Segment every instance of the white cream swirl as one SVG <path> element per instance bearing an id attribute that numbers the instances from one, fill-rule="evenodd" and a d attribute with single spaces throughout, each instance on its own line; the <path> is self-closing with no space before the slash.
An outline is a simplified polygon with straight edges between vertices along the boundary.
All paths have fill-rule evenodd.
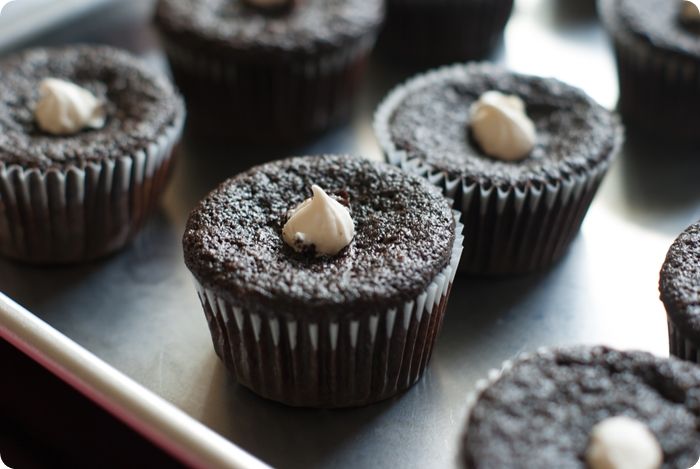
<path id="1" fill-rule="evenodd" d="M 40 86 L 40 97 L 35 110 L 35 118 L 40 128 L 46 132 L 56 135 L 71 135 L 87 128 L 97 129 L 104 126 L 106 118 L 104 106 L 94 95 L 87 90 L 70 82 L 54 78 L 48 78 L 41 81 Z"/>
<path id="2" fill-rule="evenodd" d="M 313 196 L 303 202 L 293 210 L 290 217 L 284 226 L 282 232 L 285 242 L 294 249 L 300 251 L 306 247 L 313 246 L 317 256 L 333 256 L 337 254 L 351 242 L 355 233 L 355 225 L 348 209 L 330 196 L 319 186 L 313 184 L 312 189 Z"/>
<path id="3" fill-rule="evenodd" d="M 536 143 L 536 132 L 534 123 L 530 120 L 525 111 L 525 105 L 519 97 L 512 95 L 506 95 L 496 91 L 487 91 L 470 107 L 470 125 L 474 137 L 485 153 L 492 157 L 508 161 L 515 161 L 523 159 L 529 155 Z"/>
<path id="4" fill-rule="evenodd" d="M 586 460 L 590 469 L 660 469 L 663 459 L 663 453 L 659 443 L 654 435 L 645 424 L 629 417 L 623 416 L 618 416 L 603 420 L 594 426 L 591 432 L 589 445 L 586 452 Z"/>

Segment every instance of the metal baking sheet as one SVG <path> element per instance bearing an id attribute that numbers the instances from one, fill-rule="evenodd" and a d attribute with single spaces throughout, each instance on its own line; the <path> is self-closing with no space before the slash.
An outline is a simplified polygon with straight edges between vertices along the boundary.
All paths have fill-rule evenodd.
<path id="1" fill-rule="evenodd" d="M 195 468 L 227 467 L 253 469 L 265 469 L 269 467 L 156 395 L 107 364 L 4 295 L 0 293 L 0 345 L 3 351 L 14 350 L 33 361 L 71 387 L 86 399 L 93 402 L 156 446 L 146 455 L 138 455 L 153 463 L 166 464 L 170 467 L 180 467 L 177 462 Z M 94 410 L 76 409 L 74 401 L 67 397 L 66 391 L 34 370 L 30 372 L 13 362 L 18 355 L 2 353 L 2 359 L 9 359 L 10 363 L 3 362 L 3 370 L 18 370 L 24 378 L 39 379 L 43 385 L 42 392 L 58 393 L 58 401 L 55 394 L 45 396 L 49 402 L 70 413 L 76 412 L 75 421 L 66 426 L 70 431 L 87 422 L 112 423 Z M 52 454 L 51 450 L 42 446 L 53 428 L 59 428 L 63 422 L 51 422 L 48 426 L 43 423 L 21 421 L 24 436 L 33 429 L 41 428 L 43 434 L 25 446 L 19 435 L 21 453 L 40 447 L 44 464 L 46 453 Z M 100 428 L 117 452 L 129 447 L 118 427 L 107 425 L 111 428 Z M 20 395 L 23 389 L 30 389 L 37 382 L 16 383 L 20 376 L 6 375 L 10 398 Z M 80 448 L 65 448 L 65 455 L 80 452 L 78 467 L 97 454 Z M 18 406 L 31 402 L 31 398 L 8 402 L 4 393 L 2 404 Z M 24 414 L 25 407 L 19 407 L 19 416 L 10 414 L 10 422 L 26 414 L 31 421 L 36 412 Z M 15 460 L 12 464 L 25 464 L 33 466 L 43 463 L 33 460 L 27 460 L 20 456 L 19 463 Z M 160 449 L 170 456 L 154 457 Z M 56 418 L 64 418 L 67 414 L 58 412 Z M 17 450 L 10 442 L 10 454 Z M 0 415 L 0 422 L 5 423 L 6 415 Z M 140 446 L 140 452 L 152 447 Z M 76 442 L 89 441 L 77 437 Z M 6 467 L 0 458 L 0 468 Z M 58 437 L 57 441 L 67 441 Z"/>
<path id="2" fill-rule="evenodd" d="M 371 114 L 385 92 L 411 73 L 373 61 L 353 124 L 328 134 L 309 146 L 289 149 L 240 148 L 187 139 L 161 210 L 128 249 L 103 261 L 70 268 L 36 268 L 0 260 L 0 289 L 73 340 L 215 431 L 271 465 L 283 467 L 456 467 L 458 447 L 466 410 L 466 398 L 480 378 L 504 360 L 520 352 L 544 346 L 582 343 L 641 349 L 667 356 L 667 340 L 664 310 L 658 298 L 658 272 L 671 241 L 688 225 L 700 217 L 700 159 L 694 149 L 679 149 L 668 143 L 644 141 L 633 135 L 613 167 L 568 255 L 552 269 L 531 275 L 499 279 L 458 276 L 441 336 L 427 374 L 412 390 L 395 399 L 361 409 L 337 411 L 294 410 L 259 398 L 235 383 L 214 354 L 207 326 L 181 253 L 180 239 L 187 214 L 196 202 L 223 179 L 260 162 L 289 155 L 330 152 L 359 153 L 371 158 L 381 158 L 371 130 Z M 590 0 L 518 0 L 502 49 L 493 59 L 522 72 L 553 76 L 583 88 L 601 103 L 613 108 L 618 97 L 613 55 Z M 100 40 L 128 46 L 163 64 L 142 15 L 129 22 L 99 31 L 62 33 L 60 41 Z M 125 1 L 122 8 L 133 8 L 134 2 Z M 124 35 L 119 28 L 139 34 Z"/>

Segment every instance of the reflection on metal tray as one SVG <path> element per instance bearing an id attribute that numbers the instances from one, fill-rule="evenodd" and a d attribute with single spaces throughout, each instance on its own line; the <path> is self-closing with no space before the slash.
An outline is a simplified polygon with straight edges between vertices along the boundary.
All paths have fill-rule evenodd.
<path id="1" fill-rule="evenodd" d="M 700 216 L 700 187 L 696 183 L 700 160 L 658 142 L 646 142 L 633 135 L 608 176 L 569 254 L 550 270 L 525 276 L 499 279 L 457 277 L 443 330 L 428 372 L 414 389 L 395 399 L 359 410 L 315 411 L 293 409 L 262 400 L 234 383 L 214 354 L 206 323 L 182 258 L 180 240 L 186 215 L 193 205 L 222 179 L 261 161 L 296 154 L 347 152 L 380 158 L 371 128 L 371 114 L 382 96 L 409 73 L 381 63 L 375 57 L 354 122 L 305 147 L 280 150 L 220 147 L 208 142 L 187 140 L 161 211 L 127 250 L 101 262 L 70 268 L 41 269 L 0 261 L 0 289 L 75 341 L 236 444 L 272 465 L 287 467 L 456 467 L 456 456 L 466 409 L 466 398 L 479 378 L 514 354 L 542 346 L 579 343 L 603 344 L 667 354 L 665 315 L 657 293 L 658 271 L 673 237 Z M 617 98 L 614 60 L 590 2 L 575 0 L 518 0 L 503 49 L 493 58 L 519 71 L 555 77 L 581 87 L 606 106 L 613 107 Z M 106 40 L 144 51 L 153 39 L 141 19 L 107 29 L 96 37 L 77 30 L 60 40 Z M 118 28 L 138 33 L 138 41 Z M 162 59 L 155 51 L 149 57 Z"/>

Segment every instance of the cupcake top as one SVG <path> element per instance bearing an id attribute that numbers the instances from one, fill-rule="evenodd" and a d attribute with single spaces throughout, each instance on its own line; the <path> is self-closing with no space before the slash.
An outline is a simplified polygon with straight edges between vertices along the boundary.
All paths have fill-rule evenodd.
<path id="1" fill-rule="evenodd" d="M 486 64 L 474 64 L 448 67 L 419 76 L 394 90 L 379 108 L 375 121 L 375 129 L 381 144 L 390 159 L 404 158 L 424 162 L 433 172 L 445 172 L 451 177 L 487 185 L 524 187 L 533 184 L 545 184 L 588 171 L 601 163 L 607 162 L 621 139 L 622 133 L 617 117 L 596 103 L 582 91 L 555 80 L 517 74 Z M 529 152 L 516 158 L 499 158 L 488 154 L 478 139 L 481 119 L 485 114 L 488 126 L 497 126 L 490 132 L 497 143 L 502 134 Z M 488 98 L 494 94 L 500 97 L 494 106 L 482 106 L 495 101 Z M 534 136 L 528 127 L 534 123 Z M 479 110 L 493 112 L 483 114 L 474 111 Z"/>
<path id="2" fill-rule="evenodd" d="M 168 128 L 181 124 L 184 117 L 184 103 L 166 79 L 150 71 L 139 61 L 127 53 L 103 46 L 70 46 L 56 49 L 33 49 L 8 57 L 0 63 L 0 162 L 44 169 L 69 165 L 81 166 L 88 162 L 115 158 L 143 151 L 156 142 Z M 84 122 L 74 121 L 84 114 Z"/>
<path id="3" fill-rule="evenodd" d="M 602 0 L 601 11 L 613 34 L 630 34 L 638 40 L 654 48 L 658 48 L 696 58 L 700 58 L 700 13 L 693 13 L 692 5 L 686 6 L 684 0 Z"/>
<path id="4" fill-rule="evenodd" d="M 659 358 L 644 352 L 622 352 L 603 347 L 578 347 L 569 349 L 555 349 L 524 357 L 506 366 L 500 375 L 479 396 L 471 411 L 463 443 L 462 457 L 466 468 L 495 467 L 532 467 L 601 468 L 603 461 L 622 456 L 628 467 L 688 468 L 694 466 L 700 456 L 700 430 L 697 424 L 700 414 L 700 368 L 680 360 Z M 636 465 L 628 466 L 631 460 L 639 461 Z"/>
<path id="5" fill-rule="evenodd" d="M 191 214 L 186 227 L 183 241 L 186 264 L 199 282 L 241 307 L 264 314 L 269 311 L 323 318 L 330 313 L 358 315 L 400 306 L 416 298 L 450 262 L 455 238 L 455 220 L 449 205 L 438 190 L 422 179 L 408 175 L 388 165 L 346 156 L 324 156 L 291 158 L 258 166 L 227 181 L 205 198 Z M 311 196 L 313 185 L 321 188 L 343 208 L 326 201 L 311 211 L 326 214 L 339 232 L 330 244 L 336 248 L 321 254 L 284 241 L 302 224 L 299 205 Z M 322 196 L 314 189 L 314 199 Z M 345 217 L 344 211 L 348 212 L 352 221 Z M 337 244 L 345 236 L 345 243 Z"/>
<path id="6" fill-rule="evenodd" d="M 283 51 L 287 53 L 332 48 L 376 30 L 383 19 L 383 2 L 379 0 L 280 0 L 271 2 L 262 0 L 160 0 L 156 12 L 156 20 L 166 34 L 184 35 L 193 41 L 205 41 L 212 45 L 220 46 L 223 50 L 248 51 Z"/>
<path id="7" fill-rule="evenodd" d="M 681 328 L 684 334 L 689 336 L 696 340 L 700 340 L 700 222 L 691 226 L 678 237 L 670 248 L 662 268 L 660 278 L 660 289 L 661 297 L 670 318 L 677 327 Z"/>

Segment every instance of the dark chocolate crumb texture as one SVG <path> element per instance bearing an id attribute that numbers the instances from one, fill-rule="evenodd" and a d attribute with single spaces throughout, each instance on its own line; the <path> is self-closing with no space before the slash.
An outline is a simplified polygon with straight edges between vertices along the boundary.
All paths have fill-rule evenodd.
<path id="1" fill-rule="evenodd" d="M 658 441 L 663 452 L 663 468 L 688 468 L 694 466 L 700 454 L 700 368 L 681 360 L 659 358 L 645 352 L 622 352 L 602 347 L 578 347 L 570 349 L 551 350 L 519 360 L 483 391 L 472 410 L 464 437 L 463 462 L 467 468 L 586 468 L 585 454 L 593 426 L 607 418 L 623 415 L 637 420 L 646 425 Z"/>
<path id="2" fill-rule="evenodd" d="M 669 318 L 682 333 L 695 341 L 700 341 L 700 223 L 696 223 L 683 232 L 675 241 L 669 250 L 661 271 L 660 282 L 661 299 L 665 305 Z"/>
<path id="3" fill-rule="evenodd" d="M 138 60 L 126 53 L 104 46 L 72 46 L 63 48 L 32 49 L 0 60 L 0 163 L 12 164 L 43 169 L 75 165 L 82 167 L 85 163 L 131 155 L 145 149 L 163 135 L 165 130 L 183 119 L 185 106 L 178 94 L 166 79 L 150 71 Z M 35 120 L 34 112 L 39 96 L 39 83 L 46 78 L 56 78 L 68 81 L 87 89 L 103 102 L 106 113 L 106 124 L 100 129 L 85 130 L 69 136 L 53 136 L 41 130 Z"/>
<path id="4" fill-rule="evenodd" d="M 310 318 L 332 314 L 363 315 L 400 306 L 418 296 L 449 263 L 455 236 L 455 221 L 450 207 L 439 191 L 421 178 L 410 176 L 388 165 L 346 156 L 295 157 L 259 166 L 227 181 L 203 200 L 190 216 L 183 239 L 186 264 L 200 283 L 238 306 L 265 315 L 269 310 L 279 314 L 303 314 Z M 311 184 L 316 184 L 337 197 L 348 200 L 350 212 L 355 224 L 355 236 L 351 243 L 336 256 L 318 258 L 294 251 L 282 238 L 282 229 L 289 211 L 309 197 Z"/>
<path id="5" fill-rule="evenodd" d="M 156 20 L 163 32 L 172 38 L 178 37 L 194 44 L 206 42 L 208 50 L 219 45 L 220 53 L 233 52 L 255 54 L 281 52 L 287 56 L 296 52 L 310 52 L 335 47 L 374 31 L 383 20 L 383 2 L 379 0 L 298 0 L 280 12 L 270 13 L 261 8 L 250 5 L 250 0 L 160 0 L 156 13 Z"/>
<path id="6" fill-rule="evenodd" d="M 388 128 L 391 140 L 397 150 L 406 152 L 408 159 L 417 158 L 426 162 L 433 168 L 470 182 L 498 186 L 505 185 L 522 187 L 534 183 L 544 184 L 558 181 L 563 177 L 585 172 L 610 158 L 622 132 L 616 117 L 578 89 L 555 80 L 512 73 L 499 68 L 485 65 L 476 65 L 466 68 L 445 69 L 443 74 L 432 77 L 427 75 L 423 85 L 410 89 L 389 116 Z M 483 93 L 493 90 L 520 97 L 525 103 L 527 113 L 536 125 L 537 145 L 528 157 L 518 162 L 499 161 L 484 154 L 470 135 L 470 107 Z"/>

